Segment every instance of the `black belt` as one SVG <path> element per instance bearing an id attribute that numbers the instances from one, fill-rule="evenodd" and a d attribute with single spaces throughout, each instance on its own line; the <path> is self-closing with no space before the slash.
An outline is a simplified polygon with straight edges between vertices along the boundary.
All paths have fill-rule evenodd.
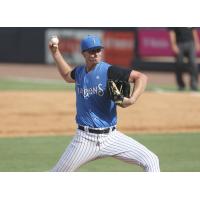
<path id="1" fill-rule="evenodd" d="M 79 129 L 83 131 L 87 131 L 91 133 L 101 134 L 108 133 L 112 130 L 113 131 L 117 128 L 114 127 L 102 129 L 96 129 L 88 128 L 88 129 L 83 126 L 79 125 L 78 124 L 78 129 Z"/>

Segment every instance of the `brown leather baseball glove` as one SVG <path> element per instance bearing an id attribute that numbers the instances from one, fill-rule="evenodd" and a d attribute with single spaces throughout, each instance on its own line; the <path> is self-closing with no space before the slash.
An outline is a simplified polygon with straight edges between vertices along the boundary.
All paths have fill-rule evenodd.
<path id="1" fill-rule="evenodd" d="M 115 103 L 117 105 L 121 105 L 123 102 L 124 97 L 128 97 L 129 99 L 130 95 L 130 83 L 128 82 L 118 80 L 114 80 L 108 79 L 107 83 L 107 87 L 108 93 L 110 97 Z"/>

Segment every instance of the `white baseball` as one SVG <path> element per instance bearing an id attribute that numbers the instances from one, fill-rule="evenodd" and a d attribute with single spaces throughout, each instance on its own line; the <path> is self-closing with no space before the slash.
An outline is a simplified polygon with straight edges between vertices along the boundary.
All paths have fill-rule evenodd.
<path id="1" fill-rule="evenodd" d="M 59 41 L 58 37 L 57 36 L 53 36 L 51 39 L 52 46 L 53 45 L 58 45 Z"/>

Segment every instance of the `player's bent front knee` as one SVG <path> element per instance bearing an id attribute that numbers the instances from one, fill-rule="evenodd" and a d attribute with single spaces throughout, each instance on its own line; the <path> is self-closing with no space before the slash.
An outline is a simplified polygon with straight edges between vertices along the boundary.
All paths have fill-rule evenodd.
<path id="1" fill-rule="evenodd" d="M 146 160 L 145 167 L 144 165 L 144 170 L 148 172 L 160 172 L 159 159 L 157 155 L 151 152 L 150 152 L 147 159 Z"/>

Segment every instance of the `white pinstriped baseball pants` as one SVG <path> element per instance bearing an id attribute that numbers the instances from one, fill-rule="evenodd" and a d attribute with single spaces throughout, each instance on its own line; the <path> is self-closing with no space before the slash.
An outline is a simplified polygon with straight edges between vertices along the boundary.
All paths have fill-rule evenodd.
<path id="1" fill-rule="evenodd" d="M 128 163 L 134 164 L 138 165 L 142 167 L 144 171 L 149 172 L 159 172 L 160 170 L 158 157 L 143 145 L 131 138 L 116 130 L 111 132 L 107 134 L 97 134 L 91 133 L 77 129 L 77 133 L 76 134 L 56 165 L 52 170 L 54 172 L 60 172 L 75 171 L 82 165 L 90 161 L 110 156 Z"/>

